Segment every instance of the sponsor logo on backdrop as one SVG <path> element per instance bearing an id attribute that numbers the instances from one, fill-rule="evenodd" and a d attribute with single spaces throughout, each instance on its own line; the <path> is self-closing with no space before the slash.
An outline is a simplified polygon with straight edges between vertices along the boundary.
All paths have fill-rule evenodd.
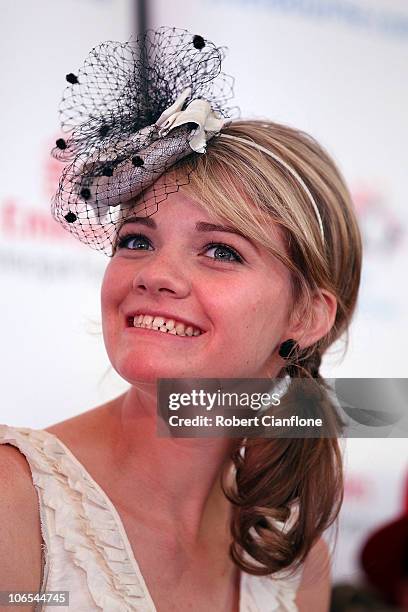
<path id="1" fill-rule="evenodd" d="M 30 240 L 49 243 L 65 241 L 75 249 L 79 245 L 78 241 L 57 222 L 51 215 L 50 208 L 51 200 L 57 189 L 61 173 L 64 165 L 50 155 L 50 151 L 56 139 L 52 139 L 47 143 L 44 155 L 41 201 L 39 206 L 33 204 L 16 196 L 12 195 L 4 198 L 0 205 L 0 231 L 3 238 L 11 240 Z"/>
<path id="2" fill-rule="evenodd" d="M 365 255 L 375 254 L 379 254 L 387 256 L 392 256 L 402 248 L 404 238 L 406 237 L 406 229 L 401 218 L 393 211 L 388 202 L 386 194 L 381 191 L 370 186 L 361 184 L 352 190 L 352 196 L 356 211 L 364 243 L 365 251 Z"/>
<path id="3" fill-rule="evenodd" d="M 89 248 L 78 241 L 53 218 L 50 211 L 51 200 L 57 189 L 60 175 L 64 165 L 50 156 L 50 151 L 55 141 L 54 137 L 44 148 L 43 176 L 41 184 L 40 204 L 36 205 L 28 200 L 12 194 L 4 197 L 0 204 L 0 271 L 27 276 L 32 276 L 48 281 L 85 280 L 99 283 L 102 271 L 107 262 L 107 258 L 91 252 Z"/>
<path id="4" fill-rule="evenodd" d="M 366 502 L 371 499 L 373 494 L 374 484 L 367 474 L 350 473 L 345 477 L 344 488 L 344 498 L 346 502 Z"/>

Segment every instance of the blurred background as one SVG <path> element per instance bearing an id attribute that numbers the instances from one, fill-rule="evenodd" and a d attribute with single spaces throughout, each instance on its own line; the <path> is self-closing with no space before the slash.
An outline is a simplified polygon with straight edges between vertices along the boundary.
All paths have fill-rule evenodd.
<path id="1" fill-rule="evenodd" d="M 60 135 L 58 109 L 67 73 L 78 71 L 90 49 L 105 40 L 125 41 L 142 31 L 163 25 L 184 28 L 229 49 L 222 70 L 235 77 L 235 101 L 245 118 L 267 118 L 306 130 L 328 149 L 345 176 L 351 190 L 364 240 L 364 265 L 359 303 L 345 357 L 340 342 L 324 359 L 322 373 L 329 377 L 370 378 L 406 378 L 408 329 L 407 286 L 408 248 L 407 192 L 408 92 L 408 4 L 403 0 L 126 0 L 2 0 L 0 10 L 1 113 L 0 181 L 1 377 L 0 423 L 41 428 L 94 407 L 122 392 L 127 386 L 110 367 L 104 350 L 100 320 L 99 289 L 107 258 L 76 241 L 50 217 L 50 201 L 58 182 L 62 164 L 50 157 L 50 150 Z M 345 499 L 340 518 L 338 539 L 333 558 L 333 610 L 393 609 L 375 603 L 376 598 L 396 604 L 395 596 L 383 595 L 369 580 L 360 558 L 367 540 L 379 528 L 408 514 L 408 504 L 405 500 L 408 471 L 408 447 L 404 438 L 348 439 L 344 445 L 346 476 Z M 373 558 L 397 560 L 408 548 L 408 536 L 401 535 L 383 551 L 374 547 Z M 398 586 L 400 610 L 408 587 Z M 408 576 L 408 553 L 400 564 L 405 564 L 401 576 Z"/>

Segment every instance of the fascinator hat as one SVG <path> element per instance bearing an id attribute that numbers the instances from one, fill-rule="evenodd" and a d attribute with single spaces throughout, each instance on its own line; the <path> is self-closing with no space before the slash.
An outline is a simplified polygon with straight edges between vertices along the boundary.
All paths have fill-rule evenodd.
<path id="1" fill-rule="evenodd" d="M 234 139 L 262 151 L 287 169 L 305 192 L 315 213 L 324 244 L 323 226 L 318 208 L 311 193 L 298 173 L 275 153 L 250 140 L 222 132 L 239 114 L 238 108 L 227 105 L 233 96 L 233 78 L 221 72 L 221 63 L 225 56 L 225 48 L 218 47 L 201 35 L 174 28 L 162 27 L 124 43 L 107 41 L 92 49 L 81 68 L 77 72 L 66 74 L 67 84 L 60 107 L 61 128 L 67 136 L 57 140 L 51 154 L 65 164 L 51 208 L 53 216 L 80 241 L 111 256 L 119 227 L 129 215 L 150 216 L 158 211 L 158 204 L 187 183 L 199 156 L 206 154 L 208 142 L 214 138 Z M 189 170 L 181 173 L 174 171 L 178 162 L 189 155 Z"/>

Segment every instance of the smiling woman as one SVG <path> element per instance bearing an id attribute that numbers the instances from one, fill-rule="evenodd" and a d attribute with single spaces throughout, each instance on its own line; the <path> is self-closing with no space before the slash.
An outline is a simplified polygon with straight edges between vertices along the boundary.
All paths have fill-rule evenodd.
<path id="1" fill-rule="evenodd" d="M 195 227 L 212 219 L 201 206 L 181 191 L 171 194 L 155 215 L 156 229 L 146 229 L 144 236 L 138 233 L 139 223 L 127 224 L 125 237 L 120 229 L 115 252 L 106 270 L 102 288 L 103 332 L 109 357 L 120 375 L 131 383 L 148 376 L 152 381 L 158 378 L 182 378 L 195 373 L 201 377 L 254 377 L 269 357 L 271 343 L 277 343 L 289 301 L 289 287 L 282 264 L 273 259 L 267 252 L 260 254 L 242 237 L 224 232 L 199 232 Z M 201 335 L 185 337 L 182 351 L 177 350 L 181 339 L 179 334 L 166 338 L 154 331 L 144 332 L 147 326 L 154 328 L 155 322 L 144 318 L 143 327 L 128 327 L 128 313 L 161 316 L 177 329 L 177 322 L 187 322 L 183 336 L 190 326 L 202 331 Z M 146 344 L 140 342 L 142 332 L 150 343 L 146 356 Z"/>
<path id="2" fill-rule="evenodd" d="M 104 610 L 228 612 L 327 612 L 330 594 L 330 559 L 322 535 L 336 519 L 342 502 L 342 459 L 337 438 L 196 437 L 192 438 L 158 437 L 158 379 L 276 379 L 311 379 L 317 389 L 312 399 L 317 412 L 335 411 L 319 368 L 324 351 L 347 332 L 356 305 L 361 271 L 361 240 L 347 186 L 331 158 L 315 140 L 303 132 L 273 122 L 237 120 L 223 124 L 222 108 L 204 87 L 220 51 L 200 36 L 163 28 L 152 35 L 164 55 L 155 55 L 157 74 L 168 69 L 167 52 L 176 39 L 184 53 L 172 53 L 170 60 L 183 62 L 181 77 L 150 122 L 135 108 L 132 126 L 105 98 L 98 115 L 83 116 L 70 140 L 56 143 L 60 152 L 68 151 L 73 160 L 64 172 L 53 210 L 56 217 L 81 240 L 110 254 L 101 289 L 103 337 L 111 365 L 130 385 L 126 392 L 108 403 L 41 430 L 0 425 L 0 478 L 6 483 L 0 523 L 5 529 L 0 568 L 0 589 L 69 591 L 71 610 Z M 90 68 L 70 77 L 69 114 L 89 85 Z M 118 45 L 108 53 L 125 55 L 125 46 Z M 23 517 L 16 528 L 11 525 L 14 514 Z M 118 108 L 129 91 L 125 87 L 120 93 Z"/>

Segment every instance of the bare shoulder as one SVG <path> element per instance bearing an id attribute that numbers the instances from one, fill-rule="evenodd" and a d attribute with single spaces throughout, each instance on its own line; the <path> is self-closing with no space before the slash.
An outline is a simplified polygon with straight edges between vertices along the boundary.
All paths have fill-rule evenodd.
<path id="1" fill-rule="evenodd" d="M 38 591 L 40 587 L 41 573 L 41 548 L 42 540 L 37 493 L 32 481 L 30 468 L 23 454 L 15 447 L 9 444 L 0 444 L 0 587 L 0 591 L 14 590 L 19 591 Z M 14 607 L 1 607 L 6 611 L 16 609 Z"/>
<path id="2" fill-rule="evenodd" d="M 109 459 L 110 453 L 115 444 L 115 403 L 119 400 L 116 399 L 45 428 L 46 431 L 56 436 L 73 454 L 97 482 L 103 481 L 102 475 L 109 476 Z"/>
<path id="3" fill-rule="evenodd" d="M 83 412 L 74 416 L 46 427 L 45 430 L 56 434 L 63 431 L 70 432 L 76 432 L 77 435 L 82 430 L 86 430 L 95 425 L 97 422 L 106 417 L 106 415 L 109 404 L 104 404 Z"/>
<path id="4" fill-rule="evenodd" d="M 297 592 L 296 601 L 300 612 L 307 612 L 311 610 L 315 612 L 328 612 L 330 607 L 331 591 L 331 565 L 329 549 L 327 544 L 323 538 L 319 538 L 309 553 L 304 564 L 301 582 Z"/>
<path id="5" fill-rule="evenodd" d="M 115 399 L 62 421 L 46 427 L 45 430 L 55 435 L 63 441 L 69 443 L 69 445 L 78 446 L 83 442 L 87 442 L 90 440 L 99 438 L 101 431 L 109 433 L 110 426 L 112 410 L 119 398 Z"/>

